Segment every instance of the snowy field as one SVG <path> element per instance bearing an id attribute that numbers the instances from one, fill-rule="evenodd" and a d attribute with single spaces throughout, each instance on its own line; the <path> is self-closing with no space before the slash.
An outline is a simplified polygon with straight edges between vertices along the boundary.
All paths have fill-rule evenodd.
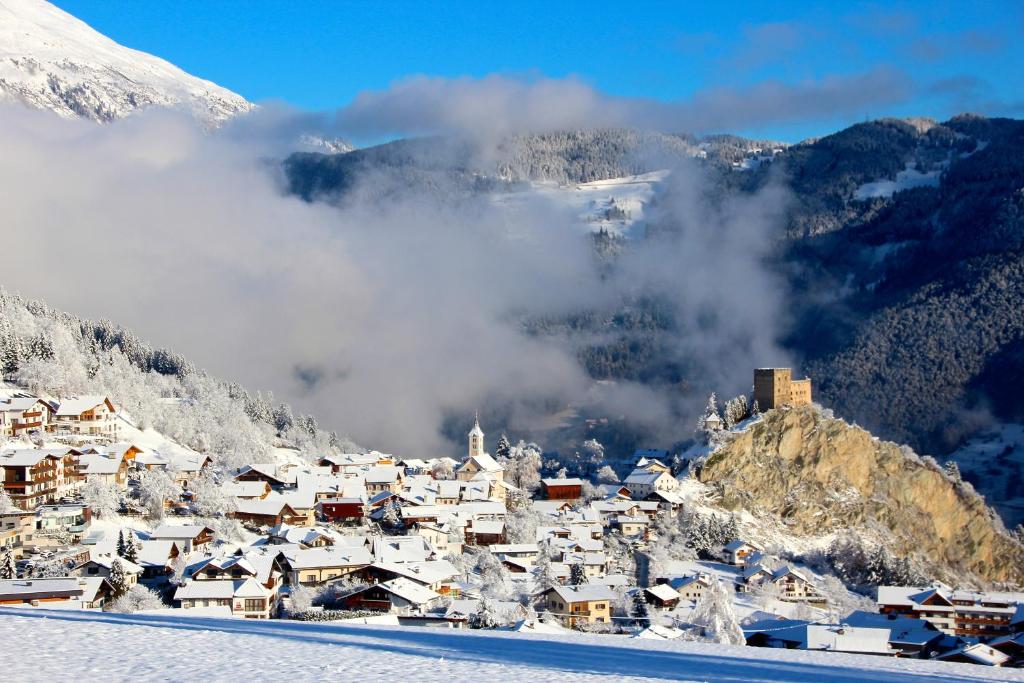
<path id="1" fill-rule="evenodd" d="M 543 636 L 494 632 L 467 632 L 432 629 L 225 619 L 171 615 L 124 615 L 95 612 L 0 608 L 0 653 L 6 681 L 228 681 L 269 680 L 310 681 L 339 680 L 444 682 L 459 680 L 504 682 L 617 681 L 840 682 L 898 683 L 916 681 L 1024 680 L 1024 671 L 852 655 L 773 650 L 690 643 L 645 641 L 613 636 Z M 50 643 L 34 656 L 25 652 L 29 644 Z"/>

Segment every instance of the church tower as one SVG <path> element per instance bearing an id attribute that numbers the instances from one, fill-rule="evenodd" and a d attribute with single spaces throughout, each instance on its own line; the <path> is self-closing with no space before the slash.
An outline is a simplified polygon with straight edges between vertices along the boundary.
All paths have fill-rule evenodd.
<path id="1" fill-rule="evenodd" d="M 478 413 L 477 412 L 473 427 L 468 435 L 468 455 L 470 458 L 483 455 L 484 451 L 484 434 L 480 426 Z"/>

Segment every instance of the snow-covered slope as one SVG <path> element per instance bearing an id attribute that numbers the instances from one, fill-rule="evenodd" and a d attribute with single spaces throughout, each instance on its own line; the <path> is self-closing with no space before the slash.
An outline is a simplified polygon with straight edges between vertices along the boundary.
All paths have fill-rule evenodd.
<path id="1" fill-rule="evenodd" d="M 80 118 L 105 122 L 126 116 L 139 109 L 151 106 L 185 107 L 207 126 L 212 127 L 239 113 L 249 111 L 254 106 L 240 96 L 213 83 L 192 76 L 164 60 L 120 45 L 97 32 L 83 22 L 43 0 L 0 0 L 0 100 L 15 100 L 36 108 L 51 110 L 67 118 Z"/>
<path id="2" fill-rule="evenodd" d="M 335 680 L 450 681 L 644 681 L 655 680 L 710 681 L 844 682 L 907 683 L 914 681 L 1024 680 L 1024 671 L 968 665 L 823 652 L 753 648 L 673 641 L 664 642 L 608 636 L 522 634 L 490 631 L 466 632 L 423 628 L 267 621 L 151 614 L 143 615 L 0 608 L 0 652 L 17 652 L 27 643 L 60 643 L 49 655 L 4 658 L 5 675 L 14 681 L 60 680 L 71 676 L 84 680 L 129 681 L 201 680 L 208 681 L 270 680 L 311 681 Z"/>

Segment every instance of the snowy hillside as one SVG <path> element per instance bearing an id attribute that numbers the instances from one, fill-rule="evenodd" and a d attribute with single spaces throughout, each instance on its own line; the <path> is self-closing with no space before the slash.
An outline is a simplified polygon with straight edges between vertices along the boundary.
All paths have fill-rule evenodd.
<path id="1" fill-rule="evenodd" d="M 148 106 L 185 107 L 206 126 L 213 127 L 235 115 L 252 109 L 253 105 L 240 96 L 210 82 L 191 76 L 168 62 L 148 54 L 121 46 L 72 16 L 43 0 L 0 0 L 0 100 L 18 101 L 35 108 L 51 110 L 66 118 L 79 118 L 105 122 L 123 117 Z"/>
<path id="2" fill-rule="evenodd" d="M 1011 423 L 998 425 L 981 432 L 947 457 L 946 462 L 956 462 L 964 479 L 972 484 L 997 509 L 1007 526 L 1012 528 L 1024 522 L 1024 489 L 1021 485 L 1024 477 L 1024 425 Z"/>
<path id="3" fill-rule="evenodd" d="M 0 651 L 12 652 L 26 643 L 60 642 L 61 657 L 12 657 L 4 660 L 10 680 L 59 680 L 69 671 L 80 672 L 85 680 L 130 681 L 283 679 L 294 681 L 349 680 L 414 680 L 420 682 L 462 680 L 529 681 L 644 681 L 650 680 L 815 682 L 872 680 L 878 683 L 909 683 L 913 681 L 1024 680 L 1024 671 L 826 652 L 813 652 L 575 635 L 554 636 L 500 632 L 469 632 L 410 627 L 322 624 L 160 615 L 127 615 L 74 611 L 23 610 L 0 608 Z"/>

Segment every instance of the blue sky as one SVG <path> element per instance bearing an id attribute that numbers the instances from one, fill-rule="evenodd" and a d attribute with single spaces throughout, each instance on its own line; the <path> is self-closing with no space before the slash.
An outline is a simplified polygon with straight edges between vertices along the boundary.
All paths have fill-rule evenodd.
<path id="1" fill-rule="evenodd" d="M 56 4 L 120 43 L 152 53 L 259 102 L 277 98 L 302 109 L 330 110 L 345 106 L 360 92 L 386 90 L 394 81 L 411 76 L 482 77 L 495 73 L 521 79 L 576 77 L 606 95 L 683 102 L 711 89 L 732 88 L 739 92 L 766 82 L 795 85 L 886 70 L 897 70 L 904 79 L 901 95 L 847 106 L 835 114 L 813 113 L 759 124 L 754 116 L 736 132 L 791 140 L 822 133 L 867 117 L 919 115 L 941 118 L 964 109 L 1015 116 L 1024 114 L 1024 52 L 1019 46 L 1024 35 L 1024 4 L 998 0 L 964 3 L 941 1 L 882 5 L 842 3 L 826 6 L 798 2 L 746 3 L 634 2 L 629 3 L 525 2 L 508 3 L 442 2 L 343 3 L 320 0 L 285 2 L 226 0 L 139 2 L 135 0 L 56 0 Z"/>

